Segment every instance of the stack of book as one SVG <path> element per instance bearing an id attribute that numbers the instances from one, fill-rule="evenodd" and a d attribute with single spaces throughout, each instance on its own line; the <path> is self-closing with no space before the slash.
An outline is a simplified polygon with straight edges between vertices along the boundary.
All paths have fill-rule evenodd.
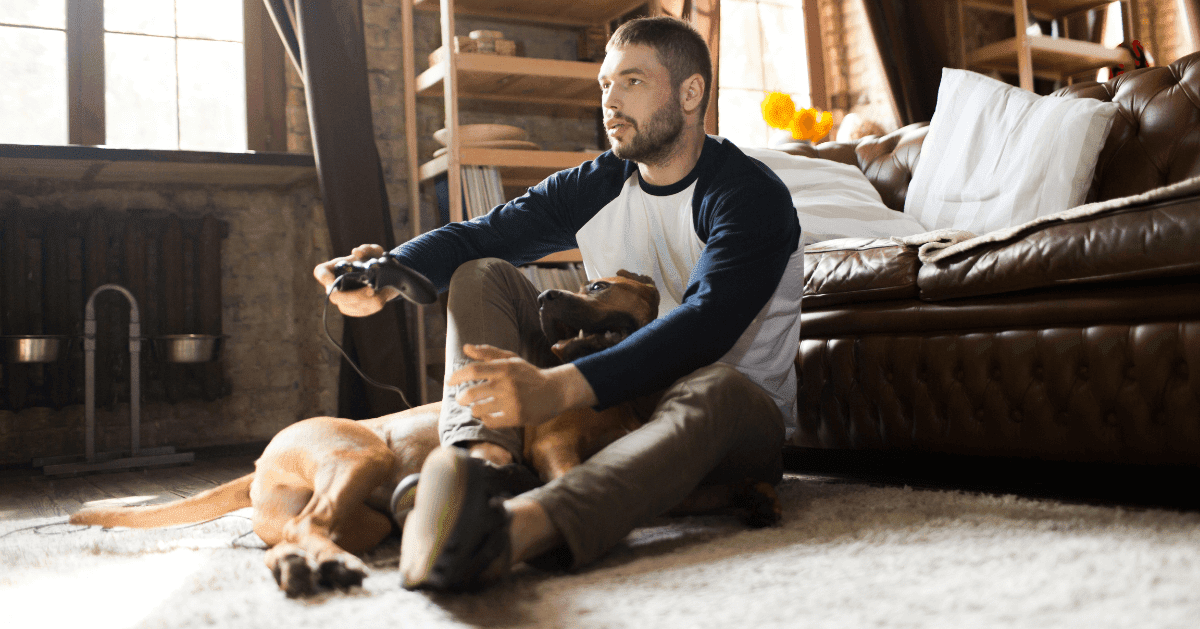
<path id="1" fill-rule="evenodd" d="M 582 263 L 570 263 L 566 264 L 550 266 L 536 265 L 529 265 L 520 267 L 528 279 L 541 291 L 552 289 L 560 289 L 574 292 L 579 290 L 582 285 L 588 281 Z"/>
<path id="2" fill-rule="evenodd" d="M 468 220 L 485 215 L 497 206 L 506 202 L 504 195 L 501 179 L 498 169 L 492 166 L 462 166 L 463 203 L 464 218 Z"/>

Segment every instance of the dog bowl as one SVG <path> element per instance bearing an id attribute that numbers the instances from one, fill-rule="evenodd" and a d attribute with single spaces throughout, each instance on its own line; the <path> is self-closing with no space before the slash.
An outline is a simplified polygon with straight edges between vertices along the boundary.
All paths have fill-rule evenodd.
<path id="1" fill-rule="evenodd" d="M 217 335 L 191 334 L 178 334 L 155 337 L 151 339 L 157 356 L 164 362 L 183 363 L 201 363 L 215 360 L 218 354 L 223 336 Z"/>
<path id="2" fill-rule="evenodd" d="M 58 335 L 13 335 L 2 337 L 4 350 L 5 361 L 11 363 L 46 363 L 53 362 L 59 359 L 68 340 L 66 336 Z"/>

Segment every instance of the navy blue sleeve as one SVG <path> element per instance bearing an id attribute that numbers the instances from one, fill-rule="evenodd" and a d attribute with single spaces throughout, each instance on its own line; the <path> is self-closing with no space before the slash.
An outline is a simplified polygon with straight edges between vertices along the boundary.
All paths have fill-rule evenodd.
<path id="1" fill-rule="evenodd" d="M 776 176 L 756 161 L 742 156 L 737 170 L 727 171 L 706 190 L 697 188 L 693 219 L 698 234 L 706 246 L 692 273 L 681 305 L 612 348 L 574 361 L 591 385 L 602 408 L 667 387 L 676 380 L 716 361 L 730 350 L 773 295 L 800 240 L 800 226 L 789 193 Z"/>
<path id="2" fill-rule="evenodd" d="M 575 203 L 580 167 L 556 173 L 528 191 L 525 195 L 492 209 L 488 214 L 465 222 L 454 222 L 423 234 L 399 246 L 389 254 L 405 265 L 423 274 L 441 291 L 447 290 L 453 272 L 463 263 L 485 257 L 501 258 L 515 265 L 526 264 L 553 253 L 577 247 L 575 219 L 572 214 L 579 205 Z"/>

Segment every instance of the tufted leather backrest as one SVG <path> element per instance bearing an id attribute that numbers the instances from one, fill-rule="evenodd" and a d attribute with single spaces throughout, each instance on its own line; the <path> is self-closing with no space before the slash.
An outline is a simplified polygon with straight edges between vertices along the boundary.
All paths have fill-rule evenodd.
<path id="1" fill-rule="evenodd" d="M 1099 159 L 1087 202 L 1100 201 L 1136 194 L 1200 175 L 1200 56 L 1200 51 L 1181 58 L 1168 66 L 1133 70 L 1104 83 L 1093 82 L 1077 83 L 1059 90 L 1054 95 L 1068 97 L 1088 97 L 1118 103 L 1119 111 Z M 904 201 L 929 123 L 922 122 L 907 126 L 881 137 L 870 136 L 853 143 L 826 143 L 791 151 L 803 155 L 826 158 L 858 166 L 879 191 L 885 204 L 894 210 L 903 211 Z"/>
<path id="2" fill-rule="evenodd" d="M 1100 155 L 1088 201 L 1101 201 L 1140 193 L 1200 175 L 1200 52 L 1183 57 L 1166 67 L 1146 68 L 1122 74 L 1103 84 L 1095 82 L 1079 83 L 1059 90 L 1054 94 L 1071 97 L 1089 97 L 1117 103 L 1120 107 L 1107 141 Z"/>

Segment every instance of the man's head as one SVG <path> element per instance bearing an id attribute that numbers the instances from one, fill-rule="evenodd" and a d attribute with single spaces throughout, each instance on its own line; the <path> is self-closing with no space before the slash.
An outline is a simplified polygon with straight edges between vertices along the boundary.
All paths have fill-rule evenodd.
<path id="1" fill-rule="evenodd" d="M 608 42 L 606 58 L 598 78 L 603 92 L 602 103 L 608 135 L 615 154 L 619 157 L 645 163 L 659 163 L 669 158 L 682 131 L 687 123 L 702 129 L 712 71 L 708 48 L 701 36 L 687 24 L 677 19 L 664 17 L 633 20 L 619 27 Z"/>

